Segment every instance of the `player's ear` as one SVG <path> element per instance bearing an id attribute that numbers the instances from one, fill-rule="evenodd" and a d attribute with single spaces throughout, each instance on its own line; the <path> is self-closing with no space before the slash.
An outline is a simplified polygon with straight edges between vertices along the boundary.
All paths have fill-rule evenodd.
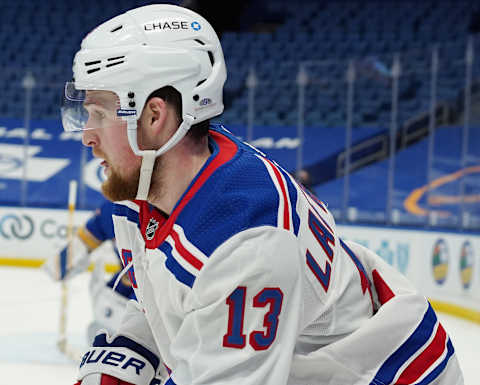
<path id="1" fill-rule="evenodd" d="M 144 110 L 142 114 L 142 126 L 147 127 L 152 131 L 152 134 L 158 134 L 164 126 L 167 119 L 167 117 L 170 112 L 168 107 L 165 101 L 158 97 L 153 97 L 147 101 Z"/>

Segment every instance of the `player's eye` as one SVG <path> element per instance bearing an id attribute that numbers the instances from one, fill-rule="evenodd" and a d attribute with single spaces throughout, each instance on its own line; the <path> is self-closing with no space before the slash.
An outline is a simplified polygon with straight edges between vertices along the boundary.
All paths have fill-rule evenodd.
<path id="1" fill-rule="evenodd" d="M 95 118 L 100 119 L 104 119 L 105 117 L 105 113 L 99 110 L 94 110 L 94 112 Z"/>

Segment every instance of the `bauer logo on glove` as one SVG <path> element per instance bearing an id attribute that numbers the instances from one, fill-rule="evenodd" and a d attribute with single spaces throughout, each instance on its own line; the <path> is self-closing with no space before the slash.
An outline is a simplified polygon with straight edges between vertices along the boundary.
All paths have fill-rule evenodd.
<path id="1" fill-rule="evenodd" d="M 81 369 L 85 363 L 100 363 L 106 365 L 119 366 L 123 369 L 127 370 L 130 366 L 134 368 L 137 374 L 140 375 L 140 371 L 146 366 L 146 362 L 133 357 L 129 357 L 126 355 L 118 352 L 112 351 L 108 351 L 105 349 L 100 350 L 98 349 L 93 349 L 84 355 L 80 364 Z"/>

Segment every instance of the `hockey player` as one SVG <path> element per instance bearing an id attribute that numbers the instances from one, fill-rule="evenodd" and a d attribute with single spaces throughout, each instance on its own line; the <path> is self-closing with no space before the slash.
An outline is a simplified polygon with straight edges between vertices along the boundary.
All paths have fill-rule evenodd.
<path id="1" fill-rule="evenodd" d="M 125 384 L 145 385 L 158 382 L 158 375 L 165 377 L 166 384 L 242 384 L 249 385 L 310 384 L 420 384 L 455 385 L 464 383 L 452 343 L 426 299 L 375 254 L 355 243 L 340 240 L 332 217 L 323 203 L 303 190 L 283 168 L 255 149 L 235 138 L 224 126 L 209 124 L 209 119 L 223 113 L 222 92 L 227 73 L 219 40 L 208 22 L 193 11 L 170 5 L 151 5 L 129 11 L 102 24 L 85 37 L 73 64 L 74 82 L 66 84 L 62 117 L 65 130 L 83 129 L 83 141 L 103 163 L 107 177 L 102 192 L 116 203 L 113 214 L 117 245 L 139 302 L 130 301 L 123 322 L 115 334 L 100 333 L 80 363 L 78 385 Z"/>
<path id="2" fill-rule="evenodd" d="M 112 218 L 113 203 L 106 200 L 95 212 L 85 225 L 79 228 L 73 239 L 73 259 L 69 267 L 67 263 L 67 245 L 58 254 L 48 259 L 43 266 L 44 270 L 56 281 L 72 278 L 87 270 L 91 262 L 91 255 L 100 245 L 110 240 L 114 241 L 114 234 Z M 94 320 L 88 325 L 87 338 L 90 345 L 95 335 L 99 330 L 105 329 L 112 333 L 119 327 L 128 299 L 136 299 L 127 275 L 121 278 L 113 291 L 119 273 L 114 274 L 106 283 L 104 276 L 103 261 L 97 260 L 96 268 L 90 280 L 89 289 L 92 304 Z M 115 249 L 114 253 L 118 256 Z"/>

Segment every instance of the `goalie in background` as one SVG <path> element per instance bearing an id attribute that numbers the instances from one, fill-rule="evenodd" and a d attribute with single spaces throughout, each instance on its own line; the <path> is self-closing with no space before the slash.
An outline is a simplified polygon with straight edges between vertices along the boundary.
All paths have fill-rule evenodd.
<path id="1" fill-rule="evenodd" d="M 73 239 L 72 250 L 72 259 L 69 266 L 67 256 L 68 244 L 56 255 L 46 260 L 42 267 L 55 281 L 68 280 L 86 271 L 91 262 L 93 252 L 106 242 L 114 240 L 112 214 L 113 202 L 106 201 L 99 207 L 85 225 L 79 228 Z M 104 251 L 96 261 L 96 265 L 89 283 L 89 288 L 94 320 L 89 324 L 87 332 L 88 344 L 92 342 L 95 335 L 101 328 L 113 333 L 118 328 L 124 312 L 126 304 L 129 299 L 136 299 L 128 275 L 124 275 L 113 291 L 114 284 L 119 274 L 120 269 L 107 281 L 105 280 L 104 267 L 104 260 L 108 258 L 109 251 Z M 112 252 L 119 258 L 116 248 Z"/>

